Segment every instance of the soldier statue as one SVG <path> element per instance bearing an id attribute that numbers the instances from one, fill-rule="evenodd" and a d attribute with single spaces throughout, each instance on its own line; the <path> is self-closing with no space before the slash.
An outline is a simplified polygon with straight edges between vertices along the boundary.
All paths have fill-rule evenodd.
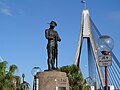
<path id="1" fill-rule="evenodd" d="M 48 70 L 52 70 L 57 68 L 57 64 L 58 60 L 57 62 L 58 56 L 58 47 L 57 42 L 59 41 L 60 43 L 61 40 L 57 32 L 57 31 L 54 30 L 55 26 L 57 26 L 57 23 L 54 21 L 52 21 L 49 23 L 50 27 L 50 28 L 45 30 L 45 36 L 48 41 L 47 47 L 48 59 L 47 61 L 48 65 Z M 55 68 L 54 64 L 55 66 L 55 60 L 56 62 L 56 68 Z"/>

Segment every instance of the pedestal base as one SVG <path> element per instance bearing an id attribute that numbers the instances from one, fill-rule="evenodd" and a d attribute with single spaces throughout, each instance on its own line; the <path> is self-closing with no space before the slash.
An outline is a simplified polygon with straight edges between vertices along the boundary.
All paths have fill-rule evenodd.
<path id="1" fill-rule="evenodd" d="M 54 70 L 52 71 L 38 72 L 36 76 L 38 80 L 38 90 L 69 90 L 69 82 L 65 72 L 62 72 Z"/>

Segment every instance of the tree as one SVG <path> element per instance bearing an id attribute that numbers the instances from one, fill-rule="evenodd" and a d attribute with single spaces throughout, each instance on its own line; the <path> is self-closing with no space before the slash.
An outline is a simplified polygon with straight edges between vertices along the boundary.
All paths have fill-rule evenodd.
<path id="1" fill-rule="evenodd" d="M 0 63 L 0 75 L 4 75 L 4 74 L 6 70 L 7 66 L 8 63 L 5 61 L 1 62 Z"/>
<path id="2" fill-rule="evenodd" d="M 7 66 L 7 62 L 5 60 L 4 62 L 0 62 L 0 89 L 3 89 L 4 90 L 5 85 L 6 87 L 5 78 L 5 71 Z"/>
<path id="3" fill-rule="evenodd" d="M 64 66 L 59 68 L 60 71 L 65 72 L 66 72 L 67 76 L 69 80 L 70 90 L 89 90 L 90 88 L 91 87 L 87 86 L 87 84 L 86 80 L 83 79 L 82 73 L 81 73 L 79 68 L 75 65 L 74 64 L 70 66 Z"/>
<path id="4" fill-rule="evenodd" d="M 16 65 L 14 65 L 14 64 L 10 66 L 8 71 L 6 70 L 7 68 L 7 63 L 5 60 L 4 62 L 0 62 L 0 90 L 21 90 L 20 87 L 21 86 L 20 81 L 20 77 L 19 76 L 15 76 L 14 74 L 15 70 L 17 70 L 18 69 Z"/>
<path id="5" fill-rule="evenodd" d="M 24 72 L 22 75 L 23 81 L 23 83 L 21 85 L 21 90 L 30 90 L 30 84 L 26 81 L 24 80 L 25 76 Z"/>

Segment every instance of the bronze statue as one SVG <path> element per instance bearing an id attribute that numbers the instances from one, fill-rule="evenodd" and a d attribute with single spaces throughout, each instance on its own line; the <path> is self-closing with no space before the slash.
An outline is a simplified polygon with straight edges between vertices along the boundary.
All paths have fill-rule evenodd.
<path id="1" fill-rule="evenodd" d="M 48 70 L 56 69 L 57 67 L 58 51 L 58 47 L 57 42 L 59 41 L 60 43 L 61 40 L 57 32 L 57 31 L 54 30 L 55 26 L 57 26 L 56 22 L 54 21 L 52 21 L 48 24 L 50 24 L 50 28 L 45 30 L 45 36 L 48 41 L 47 48 L 48 58 L 48 62 L 47 60 L 48 64 Z M 55 59 L 56 61 L 56 68 L 55 68 L 54 64 L 55 66 Z"/>

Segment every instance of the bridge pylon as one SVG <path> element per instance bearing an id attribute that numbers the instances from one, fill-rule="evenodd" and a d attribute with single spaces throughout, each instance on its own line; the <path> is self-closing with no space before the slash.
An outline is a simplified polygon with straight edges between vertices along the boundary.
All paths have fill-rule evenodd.
<path id="1" fill-rule="evenodd" d="M 82 14 L 81 25 L 80 29 L 80 33 L 79 37 L 78 44 L 74 60 L 74 64 L 78 66 L 79 68 L 80 64 L 79 66 L 80 61 L 80 57 L 81 53 L 82 45 L 84 39 L 87 39 L 88 49 L 88 60 L 90 60 L 92 56 L 91 57 L 90 45 L 91 45 L 93 53 L 95 60 L 98 73 L 102 87 L 106 86 L 105 85 L 104 75 L 103 74 L 101 68 L 98 63 L 98 57 L 97 50 L 94 39 L 92 31 L 92 28 L 90 18 L 90 14 L 88 9 L 83 9 Z"/>

